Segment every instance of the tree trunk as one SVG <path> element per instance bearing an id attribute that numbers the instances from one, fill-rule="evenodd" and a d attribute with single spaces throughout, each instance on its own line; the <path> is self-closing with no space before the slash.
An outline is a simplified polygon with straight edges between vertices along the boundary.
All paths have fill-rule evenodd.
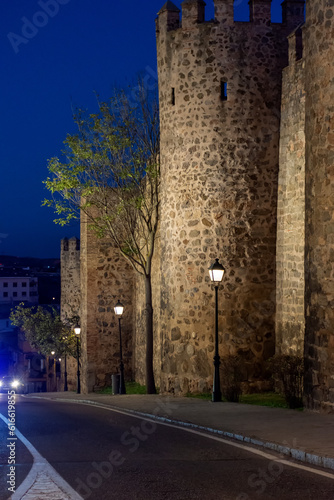
<path id="1" fill-rule="evenodd" d="M 152 296 L 152 292 L 151 275 L 149 274 L 145 276 L 145 299 L 146 307 L 145 311 L 146 321 L 146 373 L 146 388 L 147 394 L 155 394 L 156 392 L 155 384 L 154 380 L 153 363 L 153 317 Z"/>

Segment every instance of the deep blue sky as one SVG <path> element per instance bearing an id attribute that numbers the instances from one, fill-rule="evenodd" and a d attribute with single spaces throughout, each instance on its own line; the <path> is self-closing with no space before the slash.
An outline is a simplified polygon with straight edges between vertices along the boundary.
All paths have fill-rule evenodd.
<path id="1" fill-rule="evenodd" d="M 66 236 L 80 235 L 77 226 L 62 228 L 52 223 L 54 216 L 52 210 L 41 206 L 41 201 L 48 194 L 41 182 L 48 176 L 47 159 L 59 155 L 66 135 L 75 131 L 72 119 L 71 105 L 96 111 L 95 90 L 104 100 L 111 96 L 113 87 L 131 84 L 138 73 L 154 75 L 156 70 L 155 29 L 155 16 L 166 0 L 59 0 L 57 13 L 40 15 L 42 4 L 53 3 L 57 0 L 0 0 L 0 28 L 1 40 L 0 61 L 2 73 L 0 99 L 1 124 L 0 143 L 1 172 L 0 185 L 0 254 L 39 257 L 58 257 L 60 252 L 60 239 Z M 239 20 L 245 20 L 248 0 L 238 0 Z M 213 18 L 213 0 L 207 0 L 207 19 Z M 40 26 L 27 28 L 29 21 Z M 181 0 L 174 0 L 177 6 L 181 6 Z M 151 86 L 154 81 L 153 76 L 149 79 Z M 275 7 L 281 2 L 274 0 Z"/>

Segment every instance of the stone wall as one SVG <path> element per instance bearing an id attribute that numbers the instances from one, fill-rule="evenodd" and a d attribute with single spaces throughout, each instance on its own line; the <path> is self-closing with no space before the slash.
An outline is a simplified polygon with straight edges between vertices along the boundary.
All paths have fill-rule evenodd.
<path id="1" fill-rule="evenodd" d="M 83 368 L 82 391 L 86 393 L 111 384 L 111 375 L 119 372 L 120 353 L 119 346 L 119 324 L 113 308 L 119 299 L 125 308 L 122 320 L 122 342 L 125 379 L 132 380 L 133 368 L 133 295 L 134 285 L 132 269 L 120 254 L 118 250 L 111 245 L 110 240 L 97 238 L 95 234 L 89 227 L 84 216 L 81 216 L 81 292 L 82 296 L 81 313 L 82 364 Z"/>
<path id="2" fill-rule="evenodd" d="M 61 319 L 64 321 L 74 316 L 80 316 L 81 301 L 80 274 L 80 240 L 74 237 L 69 239 L 65 237 L 61 242 L 61 304 L 60 308 L 61 314 Z M 68 386 L 69 390 L 75 390 L 77 382 L 77 366 L 75 358 L 67 357 L 67 364 Z M 65 372 L 64 362 L 62 362 L 62 373 Z"/>
<path id="3" fill-rule="evenodd" d="M 203 1 L 190 0 L 182 3 L 182 27 L 179 27 L 178 12 L 168 2 L 160 12 L 157 24 L 157 44 L 161 124 L 161 208 L 161 311 L 159 327 L 162 337 L 161 387 L 163 391 L 183 392 L 209 390 L 212 385 L 214 342 L 213 338 L 214 296 L 207 270 L 217 256 L 226 267 L 226 276 L 220 293 L 219 316 L 220 355 L 237 354 L 244 360 L 244 379 L 248 381 L 250 389 L 263 380 L 263 362 L 274 353 L 276 211 L 277 199 L 279 128 L 282 68 L 287 64 L 287 35 L 303 18 L 302 9 L 298 16 L 287 17 L 285 26 L 270 23 L 270 1 L 251 2 L 252 23 L 233 22 L 233 1 L 215 0 L 216 21 L 204 22 Z"/>
<path id="4" fill-rule="evenodd" d="M 79 315 L 81 299 L 80 282 L 80 240 L 74 237 L 69 239 L 65 237 L 61 242 L 61 318 L 64 320 L 72 316 Z"/>
<path id="5" fill-rule="evenodd" d="M 325 0 L 310 0 L 307 2 L 306 23 L 304 31 L 306 99 L 306 257 L 305 261 L 306 281 L 306 318 L 305 355 L 307 363 L 306 391 L 308 398 L 308 404 L 311 408 L 334 411 L 334 336 L 333 332 L 334 316 L 334 152 L 334 135 L 333 131 L 334 115 L 334 22 L 334 10 L 332 2 Z"/>
<path id="6" fill-rule="evenodd" d="M 283 72 L 280 138 L 279 178 L 278 189 L 277 224 L 276 288 L 276 352 L 284 354 L 303 355 L 305 326 L 304 313 L 304 257 L 305 235 L 305 80 L 305 61 L 301 57 L 301 50 L 302 31 L 301 27 L 289 36 L 289 65 Z"/>

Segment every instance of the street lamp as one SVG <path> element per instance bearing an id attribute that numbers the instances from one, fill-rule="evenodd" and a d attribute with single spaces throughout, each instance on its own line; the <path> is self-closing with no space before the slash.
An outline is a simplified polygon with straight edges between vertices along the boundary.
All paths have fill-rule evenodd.
<path id="1" fill-rule="evenodd" d="M 126 394 L 125 382 L 124 377 L 124 366 L 122 356 L 122 347 L 121 326 L 121 322 L 122 316 L 124 309 L 124 307 L 119 300 L 118 301 L 114 308 L 115 313 L 118 317 L 119 321 L 119 331 L 120 353 L 120 379 L 119 394 Z"/>
<path id="2" fill-rule="evenodd" d="M 215 261 L 209 268 L 209 273 L 211 282 L 215 284 L 215 345 L 214 368 L 214 376 L 212 398 L 212 402 L 221 402 L 220 377 L 219 368 L 220 364 L 220 360 L 218 342 L 218 288 L 219 284 L 222 280 L 225 272 L 225 268 L 219 263 L 219 259 L 215 259 Z"/>
<path id="3" fill-rule="evenodd" d="M 76 335 L 77 345 L 77 394 L 80 394 L 81 392 L 80 377 L 80 368 L 79 349 L 79 338 L 81 331 L 81 329 L 78 325 L 74 327 L 74 331 Z"/>
<path id="4" fill-rule="evenodd" d="M 55 350 L 53 350 L 50 352 L 51 356 L 48 361 L 48 386 L 50 391 L 53 391 L 54 389 L 55 361 L 54 357 L 55 355 Z"/>

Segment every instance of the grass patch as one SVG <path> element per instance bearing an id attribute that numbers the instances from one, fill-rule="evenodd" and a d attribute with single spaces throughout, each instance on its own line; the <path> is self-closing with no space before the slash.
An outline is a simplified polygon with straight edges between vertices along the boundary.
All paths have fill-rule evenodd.
<path id="1" fill-rule="evenodd" d="M 141 385 L 138 383 L 133 381 L 131 382 L 126 382 L 126 393 L 129 394 L 146 394 L 146 387 L 147 386 Z"/>
<path id="2" fill-rule="evenodd" d="M 110 386 L 106 387 L 105 387 L 95 392 L 98 394 L 112 394 L 112 387 Z"/>
<path id="3" fill-rule="evenodd" d="M 206 400 L 211 400 L 212 396 L 212 394 L 210 393 L 188 393 L 190 392 L 186 393 L 186 397 L 193 398 L 201 399 Z"/>
<path id="4" fill-rule="evenodd" d="M 245 394 L 240 396 L 239 402 L 245 404 L 264 406 L 276 408 L 288 408 L 285 398 L 281 395 L 273 392 L 268 392 L 264 393 Z M 188 393 L 187 392 L 186 397 L 188 397 L 206 400 L 211 400 L 213 394 L 209 393 L 200 393 L 196 394 Z M 221 401 L 226 402 L 226 400 L 223 396 Z M 303 408 L 298 408 L 299 411 L 303 411 Z"/>
<path id="5" fill-rule="evenodd" d="M 125 383 L 126 389 L 126 394 L 146 394 L 146 386 L 140 385 L 139 383 L 131 381 L 132 382 L 127 382 Z M 95 391 L 99 394 L 112 394 L 112 386 L 107 386 L 109 387 L 105 387 L 98 391 Z"/>
<path id="6" fill-rule="evenodd" d="M 255 405 L 272 407 L 281 408 L 288 408 L 287 404 L 284 397 L 279 394 L 272 392 L 266 392 L 268 393 L 263 393 L 245 394 L 240 396 L 240 403 Z"/>

